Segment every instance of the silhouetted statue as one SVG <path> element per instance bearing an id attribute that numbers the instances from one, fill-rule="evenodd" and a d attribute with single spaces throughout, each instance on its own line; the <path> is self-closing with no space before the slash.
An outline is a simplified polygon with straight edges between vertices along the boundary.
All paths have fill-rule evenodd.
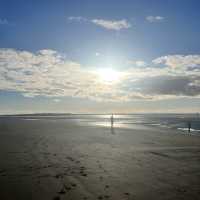
<path id="1" fill-rule="evenodd" d="M 191 122 L 188 122 L 188 132 L 190 132 L 191 126 Z"/>
<path id="2" fill-rule="evenodd" d="M 113 113 L 110 118 L 111 122 L 111 127 L 113 127 L 114 122 L 114 118 Z"/>

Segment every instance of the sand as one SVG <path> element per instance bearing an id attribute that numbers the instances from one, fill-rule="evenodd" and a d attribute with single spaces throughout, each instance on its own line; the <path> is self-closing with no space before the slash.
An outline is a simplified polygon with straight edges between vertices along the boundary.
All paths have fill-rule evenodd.
<path id="1" fill-rule="evenodd" d="M 0 118 L 0 199 L 7 200 L 17 199 L 22 200 L 28 199 L 41 200 L 49 199 L 50 200 L 69 199 L 76 200 L 111 199 L 115 200 L 150 199 L 164 199 L 168 200 L 173 199 L 192 199 L 190 200 L 200 199 L 200 137 L 186 134 L 168 129 L 162 129 L 150 127 L 137 127 L 133 129 L 114 128 L 95 126 L 81 126 L 75 123 L 70 123 L 63 120 L 36 120 L 8 119 Z"/>

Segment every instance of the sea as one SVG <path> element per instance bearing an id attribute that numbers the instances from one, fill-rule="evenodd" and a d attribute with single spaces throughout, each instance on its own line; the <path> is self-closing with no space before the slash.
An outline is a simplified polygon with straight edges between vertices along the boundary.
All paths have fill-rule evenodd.
<path id="1" fill-rule="evenodd" d="M 137 127 L 155 127 L 167 129 L 172 129 L 177 130 L 181 133 L 188 133 L 188 128 L 189 124 L 191 125 L 190 134 L 196 134 L 200 136 L 200 113 L 180 114 L 171 114 L 167 113 L 163 114 L 152 114 L 113 114 L 114 120 L 114 128 L 126 128 L 133 129 Z M 0 115 L 0 119 L 15 120 L 42 120 L 55 121 L 59 120 L 65 121 L 69 123 L 76 123 L 84 126 L 98 126 L 111 127 L 111 114 L 54 114 L 50 113 L 48 114 L 36 114 L 14 115 Z"/>

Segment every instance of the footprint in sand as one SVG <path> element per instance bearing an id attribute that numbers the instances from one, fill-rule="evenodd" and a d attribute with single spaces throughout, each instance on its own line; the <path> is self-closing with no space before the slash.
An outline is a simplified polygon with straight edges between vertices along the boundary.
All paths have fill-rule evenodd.
<path id="1" fill-rule="evenodd" d="M 101 196 L 100 194 L 98 197 L 99 200 L 102 200 L 103 198 L 102 194 Z"/>
<path id="2" fill-rule="evenodd" d="M 88 175 L 84 173 L 81 175 L 85 177 Z"/>
<path id="3" fill-rule="evenodd" d="M 80 167 L 80 173 L 81 175 L 86 177 L 87 175 L 85 172 L 86 168 L 84 167 Z"/>
<path id="4" fill-rule="evenodd" d="M 72 188 L 69 186 L 64 185 L 64 188 L 68 191 L 70 191 Z"/>
<path id="5" fill-rule="evenodd" d="M 60 198 L 61 197 L 57 196 L 52 199 L 54 200 L 60 200 Z"/>
<path id="6" fill-rule="evenodd" d="M 76 187 L 77 185 L 75 183 L 71 183 L 71 185 L 72 187 Z"/>
<path id="7" fill-rule="evenodd" d="M 99 164 L 99 168 L 102 169 L 103 168 L 101 164 Z"/>
<path id="8" fill-rule="evenodd" d="M 75 160 L 71 157 L 70 156 L 66 157 L 67 159 L 73 162 Z"/>
<path id="9" fill-rule="evenodd" d="M 109 188 L 109 185 L 105 185 L 105 188 Z"/>
<path id="10" fill-rule="evenodd" d="M 6 170 L 2 169 L 0 171 L 0 175 L 2 176 L 6 176 Z"/>
<path id="11" fill-rule="evenodd" d="M 5 172 L 5 170 L 4 169 L 0 169 L 0 174 Z"/>
<path id="12" fill-rule="evenodd" d="M 63 177 L 62 174 L 57 174 L 56 173 L 55 178 L 59 179 L 57 178 L 62 178 Z"/>
<path id="13" fill-rule="evenodd" d="M 64 188 L 63 188 L 57 193 L 61 194 L 65 194 L 66 192 Z"/>
<path id="14" fill-rule="evenodd" d="M 100 200 L 104 199 L 108 199 L 112 196 L 108 195 L 99 195 L 98 198 Z"/>
<path id="15" fill-rule="evenodd" d="M 61 176 L 58 174 L 54 176 L 56 177 L 54 178 L 59 178 Z"/>
<path id="16" fill-rule="evenodd" d="M 83 165 L 82 167 L 81 165 L 80 170 L 86 170 L 86 169 Z"/>

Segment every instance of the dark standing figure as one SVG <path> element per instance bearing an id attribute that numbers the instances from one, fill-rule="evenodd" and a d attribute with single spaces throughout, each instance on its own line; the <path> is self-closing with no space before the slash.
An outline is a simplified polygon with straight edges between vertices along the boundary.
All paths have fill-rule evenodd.
<path id="1" fill-rule="evenodd" d="M 113 113 L 110 118 L 111 120 L 111 128 L 113 128 L 114 120 Z"/>
<path id="2" fill-rule="evenodd" d="M 191 126 L 191 122 L 188 122 L 188 132 L 190 133 Z"/>

